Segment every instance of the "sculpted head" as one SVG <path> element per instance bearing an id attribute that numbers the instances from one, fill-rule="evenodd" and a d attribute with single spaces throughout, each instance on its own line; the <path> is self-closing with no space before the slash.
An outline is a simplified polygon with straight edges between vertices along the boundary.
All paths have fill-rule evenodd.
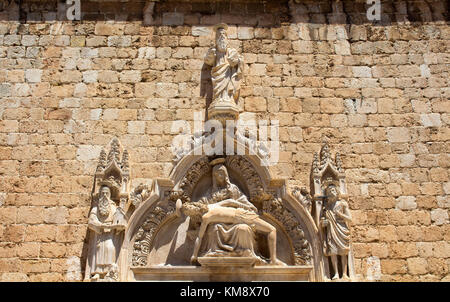
<path id="1" fill-rule="evenodd" d="M 228 173 L 226 167 L 222 164 L 217 164 L 219 165 L 215 165 L 213 169 L 213 175 L 216 185 L 220 186 L 224 186 L 227 184 L 228 180 Z"/>
<path id="2" fill-rule="evenodd" d="M 201 202 L 188 202 L 182 204 L 182 211 L 185 215 L 190 217 L 193 224 L 200 224 L 202 219 L 203 215 L 208 212 L 208 206 L 205 204 Z"/>
<path id="3" fill-rule="evenodd" d="M 111 191 L 109 187 L 107 186 L 102 186 L 100 189 L 99 200 L 98 205 L 98 209 L 101 216 L 108 216 L 110 211 L 111 193 Z"/>
<path id="4" fill-rule="evenodd" d="M 326 197 L 327 195 L 328 200 L 333 201 L 337 200 L 339 196 L 339 193 L 337 188 L 335 184 L 332 184 L 328 185 L 325 191 Z"/>
<path id="5" fill-rule="evenodd" d="M 227 28 L 226 24 L 220 24 L 215 27 L 216 31 L 216 46 L 217 50 L 221 52 L 225 52 L 228 46 Z"/>
<path id="6" fill-rule="evenodd" d="M 109 187 L 107 186 L 102 186 L 100 190 L 100 197 L 106 198 L 110 199 L 111 197 L 111 191 Z"/>

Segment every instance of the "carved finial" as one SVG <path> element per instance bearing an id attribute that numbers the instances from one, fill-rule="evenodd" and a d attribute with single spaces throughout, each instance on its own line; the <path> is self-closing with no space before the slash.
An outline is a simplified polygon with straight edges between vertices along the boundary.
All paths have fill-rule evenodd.
<path id="1" fill-rule="evenodd" d="M 341 157 L 339 153 L 336 153 L 335 157 L 336 167 L 339 172 L 343 172 L 342 165 Z"/>
<path id="2" fill-rule="evenodd" d="M 314 154 L 312 166 L 313 167 L 313 171 L 314 173 L 318 173 L 319 171 L 319 156 L 317 152 L 314 153 Z"/>
<path id="3" fill-rule="evenodd" d="M 327 162 L 331 161 L 331 157 L 329 148 L 328 143 L 325 143 L 322 148 L 320 154 L 320 162 L 321 166 L 324 166 Z"/>
<path id="4" fill-rule="evenodd" d="M 127 150 L 124 150 L 122 158 L 122 162 L 121 166 L 123 171 L 126 172 L 130 171 L 129 170 L 129 154 Z"/>
<path id="5" fill-rule="evenodd" d="M 118 164 L 120 161 L 120 147 L 119 142 L 117 138 L 114 138 L 111 143 L 111 147 L 110 151 L 108 155 L 108 163 L 111 163 L 114 159 Z"/>
<path id="6" fill-rule="evenodd" d="M 97 171 L 101 171 L 104 170 L 107 164 L 107 158 L 106 153 L 104 149 L 102 149 L 100 153 L 98 166 L 97 167 Z"/>

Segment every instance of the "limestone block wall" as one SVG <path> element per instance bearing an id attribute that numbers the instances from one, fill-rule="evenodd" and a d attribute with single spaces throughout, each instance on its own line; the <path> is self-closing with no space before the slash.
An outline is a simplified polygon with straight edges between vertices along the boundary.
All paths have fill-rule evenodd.
<path id="1" fill-rule="evenodd" d="M 230 43 L 243 55 L 246 64 L 240 104 L 245 111 L 261 119 L 280 121 L 281 160 L 272 169 L 275 176 L 288 178 L 290 186 L 308 186 L 313 153 L 319 151 L 324 137 L 328 138 L 332 152 L 340 151 L 348 183 L 349 203 L 354 218 L 351 227 L 356 270 L 362 280 L 403 281 L 450 281 L 449 169 L 450 165 L 450 31 L 447 1 L 382 1 L 381 21 L 367 21 L 365 1 L 250 1 L 162 1 L 152 4 L 145 1 L 82 1 L 82 21 L 64 21 L 64 4 L 54 1 L 21 1 L 20 5 L 7 0 L 1 0 L 0 10 L 0 281 L 61 281 L 82 280 L 86 256 L 87 217 L 98 154 L 116 136 L 130 152 L 133 185 L 144 180 L 168 176 L 173 164 L 170 147 L 174 134 L 170 132 L 173 120 L 193 120 L 195 111 L 204 112 L 208 95 L 203 58 L 212 40 L 211 26 L 220 22 L 228 23 Z"/>

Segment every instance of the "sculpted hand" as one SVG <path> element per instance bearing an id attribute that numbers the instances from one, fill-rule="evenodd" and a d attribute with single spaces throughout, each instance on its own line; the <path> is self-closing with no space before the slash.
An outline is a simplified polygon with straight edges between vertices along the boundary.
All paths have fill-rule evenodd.
<path id="1" fill-rule="evenodd" d="M 258 210 L 255 206 L 251 205 L 249 205 L 248 208 L 248 210 L 255 212 L 258 212 Z"/>
<path id="2" fill-rule="evenodd" d="M 209 65 L 215 64 L 214 63 L 216 51 L 216 49 L 214 47 L 210 47 L 206 54 L 205 58 L 205 62 Z"/>

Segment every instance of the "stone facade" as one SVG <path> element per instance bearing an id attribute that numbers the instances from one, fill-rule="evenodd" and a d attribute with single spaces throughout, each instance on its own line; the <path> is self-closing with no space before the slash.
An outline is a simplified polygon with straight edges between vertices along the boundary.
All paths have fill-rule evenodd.
<path id="1" fill-rule="evenodd" d="M 170 132 L 174 120 L 194 121 L 194 111 L 205 111 L 205 84 L 203 60 L 212 38 L 212 25 L 226 21 L 231 45 L 244 56 L 245 69 L 240 103 L 248 116 L 280 121 L 280 161 L 271 169 L 274 176 L 288 179 L 289 187 L 309 186 L 312 159 L 326 137 L 331 148 L 340 152 L 347 183 L 348 202 L 353 219 L 351 229 L 356 273 L 362 280 L 401 281 L 450 281 L 450 225 L 449 220 L 450 114 L 450 36 L 448 5 L 445 1 L 383 1 L 381 22 L 367 21 L 365 1 L 218 1 L 161 1 L 153 3 L 142 1 L 82 1 L 82 21 L 64 21 L 64 11 L 56 1 L 22 1 L 20 6 L 5 0 L 0 2 L 0 242 L 0 281 L 65 281 L 82 280 L 87 256 L 87 220 L 90 209 L 94 175 L 101 150 L 116 136 L 129 153 L 134 188 L 145 180 L 168 177 L 174 163 L 170 147 L 175 134 Z"/>

